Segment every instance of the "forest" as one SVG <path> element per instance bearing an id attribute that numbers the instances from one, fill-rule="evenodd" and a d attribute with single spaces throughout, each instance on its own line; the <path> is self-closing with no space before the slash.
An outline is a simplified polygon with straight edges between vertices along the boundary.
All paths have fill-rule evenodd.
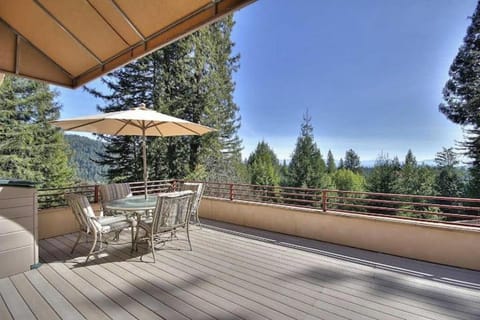
<path id="1" fill-rule="evenodd" d="M 76 169 L 76 175 L 80 183 L 101 183 L 106 181 L 105 176 L 106 168 L 100 165 L 96 162 L 99 158 L 98 154 L 102 153 L 104 149 L 104 145 L 100 141 L 77 135 L 66 134 L 65 138 L 72 151 L 69 161 L 70 165 Z"/>
<path id="2" fill-rule="evenodd" d="M 266 141 L 259 141 L 256 150 L 246 159 L 241 159 L 242 142 L 238 134 L 241 121 L 239 107 L 232 98 L 236 86 L 232 76 L 240 68 L 240 55 L 235 53 L 231 35 L 235 23 L 232 16 L 226 17 L 186 37 L 110 73 L 101 80 L 108 91 L 102 92 L 96 88 L 84 87 L 86 91 L 100 101 L 97 111 L 106 112 L 126 110 L 144 103 L 153 110 L 212 127 L 216 132 L 200 137 L 147 138 L 147 160 L 150 179 L 186 179 L 267 185 L 422 195 L 436 195 L 456 197 L 480 197 L 480 147 L 479 92 L 477 84 L 480 79 L 480 43 L 476 40 L 480 32 L 480 16 L 475 12 L 463 44 L 452 64 L 439 109 L 452 121 L 468 128 L 466 138 L 457 146 L 443 148 L 436 153 L 435 166 L 420 165 L 411 150 L 404 156 L 380 154 L 372 168 L 361 168 L 359 155 L 352 149 L 346 151 L 343 159 L 335 159 L 330 151 L 323 155 L 316 143 L 310 115 L 305 114 L 298 138 L 289 163 L 281 163 Z M 0 136 L 0 176 L 37 181 L 40 188 L 69 186 L 76 183 L 141 181 L 143 171 L 139 137 L 97 135 L 97 142 L 87 138 L 66 135 L 50 125 L 49 121 L 59 119 L 61 106 L 55 101 L 58 93 L 46 84 L 9 75 L 0 87 Z M 467 163 L 459 163 L 459 152 L 471 160 Z"/>
<path id="3" fill-rule="evenodd" d="M 350 149 L 345 152 L 345 156 L 337 162 L 329 149 L 325 160 L 315 141 L 310 115 L 305 114 L 301 129 L 290 163 L 280 163 L 277 157 L 266 141 L 259 142 L 254 152 L 250 155 L 245 164 L 247 169 L 250 184 L 261 185 L 303 187 L 324 189 L 417 195 L 461 197 L 474 196 L 468 171 L 465 167 L 459 166 L 458 156 L 453 147 L 444 148 L 437 153 L 435 159 L 436 166 L 418 164 L 414 155 L 410 149 L 401 161 L 396 155 L 392 158 L 384 154 L 379 155 L 372 168 L 362 168 L 360 158 L 354 150 Z"/>

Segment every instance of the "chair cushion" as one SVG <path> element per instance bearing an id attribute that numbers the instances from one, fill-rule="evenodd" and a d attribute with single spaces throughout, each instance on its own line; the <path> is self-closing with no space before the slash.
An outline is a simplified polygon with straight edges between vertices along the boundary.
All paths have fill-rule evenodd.
<path id="1" fill-rule="evenodd" d="M 98 223 L 100 232 L 105 233 L 116 231 L 127 228 L 131 227 L 132 223 L 131 220 L 128 219 L 124 216 L 108 216 L 106 217 L 100 217 L 95 221 Z"/>

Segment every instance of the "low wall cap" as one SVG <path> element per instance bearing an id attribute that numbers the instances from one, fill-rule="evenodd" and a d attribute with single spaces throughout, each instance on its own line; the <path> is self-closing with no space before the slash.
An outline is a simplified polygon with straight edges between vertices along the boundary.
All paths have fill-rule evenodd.
<path id="1" fill-rule="evenodd" d="M 4 178 L 0 178 L 0 186 L 6 186 L 25 187 L 34 188 L 36 183 L 36 182 L 31 181 L 27 180 L 15 179 Z"/>

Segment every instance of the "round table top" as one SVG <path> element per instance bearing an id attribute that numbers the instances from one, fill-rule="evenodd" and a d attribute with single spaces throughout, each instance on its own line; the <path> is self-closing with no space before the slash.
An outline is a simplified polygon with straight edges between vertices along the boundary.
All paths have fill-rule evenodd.
<path id="1" fill-rule="evenodd" d="M 145 199 L 144 194 L 139 196 L 133 196 L 125 198 L 113 200 L 105 203 L 105 208 L 110 210 L 129 211 L 134 211 L 151 210 L 155 208 L 157 200 L 157 196 L 150 195 Z"/>

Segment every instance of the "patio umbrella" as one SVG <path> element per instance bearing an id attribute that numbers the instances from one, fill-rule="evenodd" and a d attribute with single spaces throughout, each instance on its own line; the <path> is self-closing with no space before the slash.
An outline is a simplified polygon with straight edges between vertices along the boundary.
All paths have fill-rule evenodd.
<path id="1" fill-rule="evenodd" d="M 76 131 L 89 132 L 101 134 L 114 135 L 142 136 L 143 175 L 144 179 L 145 197 L 147 196 L 147 178 L 148 180 L 146 157 L 146 136 L 158 136 L 162 137 L 173 136 L 196 135 L 202 135 L 215 129 L 195 123 L 160 113 L 145 107 L 142 103 L 139 107 L 128 110 L 74 118 L 57 120 L 50 123 L 67 131 Z"/>

